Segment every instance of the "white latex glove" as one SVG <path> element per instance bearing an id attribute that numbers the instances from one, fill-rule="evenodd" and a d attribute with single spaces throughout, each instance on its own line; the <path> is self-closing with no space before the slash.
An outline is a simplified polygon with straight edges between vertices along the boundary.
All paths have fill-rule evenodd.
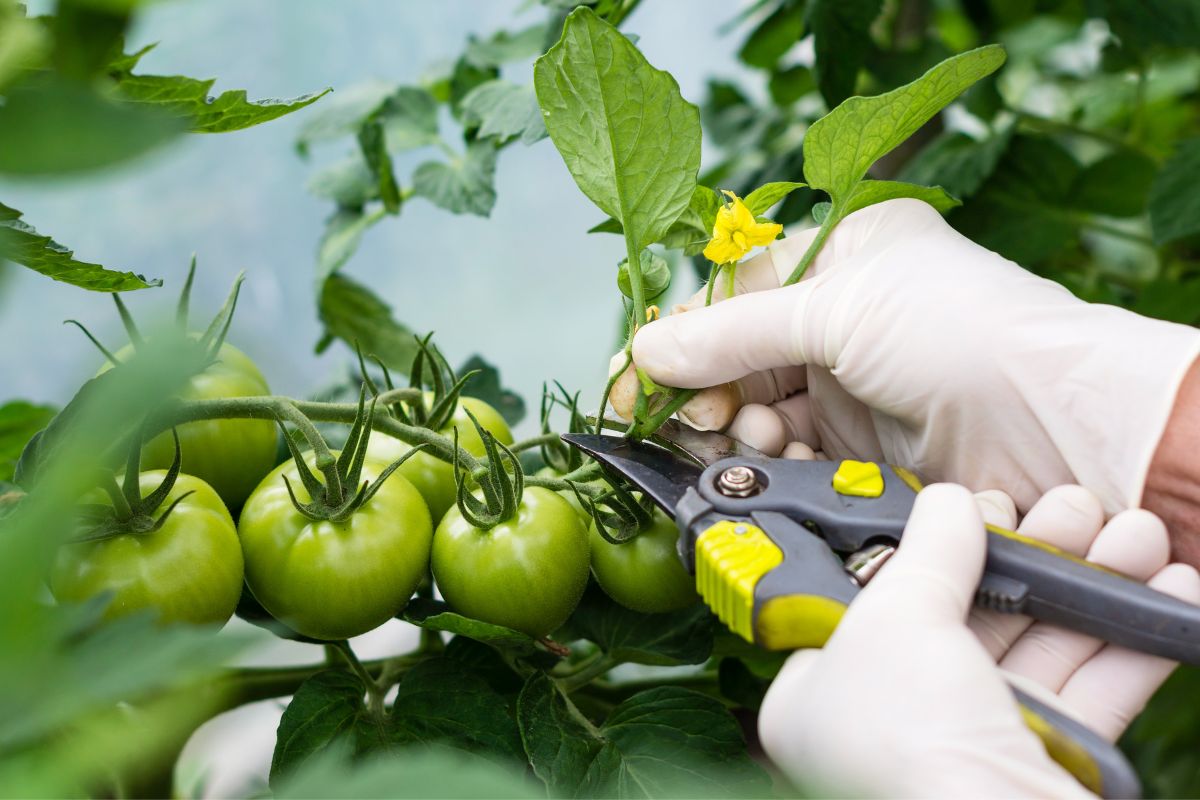
<path id="1" fill-rule="evenodd" d="M 685 388 L 713 387 L 736 381 L 722 390 L 704 392 L 683 409 L 680 417 L 703 428 L 729 428 L 729 433 L 774 456 L 793 440 L 836 457 L 882 460 L 913 469 L 928 481 L 952 480 L 975 489 L 1001 488 L 1025 510 L 1051 486 L 1077 482 L 1096 492 L 1109 512 L 1139 505 L 1148 468 L 1183 377 L 1200 350 L 1200 330 L 1142 317 L 1116 307 L 1084 303 L 1059 285 L 1040 278 L 956 233 L 928 204 L 900 198 L 853 213 L 837 226 L 803 282 L 778 289 L 815 236 L 815 229 L 781 240 L 737 269 L 737 296 L 704 308 L 702 292 L 674 315 L 643 327 L 633 342 L 634 362 L 659 384 Z"/>
<path id="2" fill-rule="evenodd" d="M 1039 739 L 1023 724 L 1005 677 L 1113 741 L 1174 668 L 1175 664 L 1028 619 L 970 610 L 987 551 L 980 510 L 988 522 L 1011 527 L 1013 513 L 997 492 L 992 503 L 976 503 L 965 488 L 943 483 L 921 491 L 897 552 L 858 596 L 824 649 L 797 651 L 769 689 L 760 712 L 759 731 L 766 752 L 794 782 L 827 792 L 897 797 L 1091 797 L 1089 793 L 1047 755 Z M 1018 531 L 1050 541 L 1189 602 L 1200 603 L 1200 574 L 1186 564 L 1167 564 L 1167 533 L 1159 518 L 1141 509 L 1120 513 L 1105 526 L 1098 499 L 1079 486 L 1061 486 L 1036 503 Z"/>

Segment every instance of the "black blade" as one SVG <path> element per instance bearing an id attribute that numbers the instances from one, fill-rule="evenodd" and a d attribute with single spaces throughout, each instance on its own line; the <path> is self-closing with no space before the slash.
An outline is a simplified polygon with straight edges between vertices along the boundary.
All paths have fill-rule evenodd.
<path id="1" fill-rule="evenodd" d="M 648 496 L 669 515 L 674 517 L 676 507 L 687 489 L 696 484 L 702 471 L 698 466 L 657 446 L 632 441 L 622 437 L 585 434 L 563 434 L 562 440 L 593 457 L 610 472 L 629 481 Z"/>

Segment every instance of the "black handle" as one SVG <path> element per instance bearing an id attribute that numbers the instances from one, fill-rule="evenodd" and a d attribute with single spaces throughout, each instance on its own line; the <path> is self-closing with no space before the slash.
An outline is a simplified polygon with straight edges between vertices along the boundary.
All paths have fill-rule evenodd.
<path id="1" fill-rule="evenodd" d="M 1200 665 L 1200 608 L 1155 590 L 1143 584 L 1011 531 L 989 526 L 986 574 L 979 591 L 979 605 L 1007 612 L 1019 612 L 1129 648 L 1194 665 Z"/>

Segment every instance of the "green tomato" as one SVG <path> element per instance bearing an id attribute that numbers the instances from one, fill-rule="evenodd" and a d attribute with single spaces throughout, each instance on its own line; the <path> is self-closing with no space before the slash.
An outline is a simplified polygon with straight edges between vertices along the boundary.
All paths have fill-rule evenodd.
<path id="1" fill-rule="evenodd" d="M 408 459 L 397 471 L 416 487 L 426 502 L 435 525 L 456 502 L 457 492 L 453 466 L 426 451 L 421 451 Z M 506 446 L 513 443 L 511 431 L 501 415 L 492 406 L 477 398 L 461 397 L 449 424 L 440 432 L 451 438 L 453 429 L 458 428 L 460 446 L 474 455 L 483 456 L 485 452 L 482 440 L 464 411 L 464 407 L 470 410 L 484 427 Z M 393 463 L 410 450 L 409 444 L 377 431 L 372 433 L 368 446 L 368 457 L 385 464 Z"/>
<path id="2" fill-rule="evenodd" d="M 276 460 L 277 437 L 275 424 L 268 420 L 214 419 L 186 423 L 177 427 L 182 457 L 181 470 L 210 484 L 231 509 L 237 510 Z M 268 395 L 270 391 L 265 379 L 252 360 L 232 345 L 226 343 L 221 346 L 216 361 L 189 381 L 179 395 L 186 401 Z M 174 443 L 170 432 L 164 432 L 146 444 L 143 450 L 143 469 L 167 469 L 174 459 Z M 133 345 L 128 345 L 115 354 L 119 361 L 132 355 Z M 99 373 L 107 371 L 112 365 L 106 365 Z"/>
<path id="3" fill-rule="evenodd" d="M 349 518 L 340 522 L 311 520 L 299 512 L 292 503 L 282 477 L 286 476 L 301 503 L 311 500 L 300 481 L 295 463 L 289 460 L 268 474 L 246 502 L 237 525 L 246 562 L 246 582 L 255 598 L 272 616 L 307 637 L 324 640 L 342 640 L 375 629 L 402 610 L 427 572 L 432 534 L 430 514 L 419 492 L 402 476 L 393 472 L 374 496 Z M 361 479 L 373 482 L 385 466 L 369 460 L 364 463 Z M 314 469 L 315 456 L 309 453 L 306 461 Z"/>
<path id="4" fill-rule="evenodd" d="M 431 564 L 435 581 L 446 601 L 457 611 L 469 617 L 518 630 L 539 638 L 560 627 L 577 605 L 588 579 L 589 550 L 586 530 L 577 512 L 558 493 L 536 487 L 527 487 L 515 517 L 485 531 L 471 525 L 456 506 L 447 513 L 434 535 Z"/>
<path id="5" fill-rule="evenodd" d="M 114 596 L 104 615 L 109 618 L 144 610 L 154 610 L 163 623 L 223 624 L 232 616 L 242 590 L 243 557 L 233 519 L 213 488 L 195 476 L 180 474 L 158 513 L 162 512 L 184 494 L 191 493 L 173 509 L 159 530 L 142 534 L 120 534 L 104 540 L 63 545 L 58 552 L 50 578 L 51 591 L 60 602 L 81 602 L 106 591 Z M 150 494 L 164 481 L 165 470 L 141 472 L 139 479 L 142 496 Z M 106 496 L 99 496 L 94 502 L 107 502 Z"/>
<path id="6" fill-rule="evenodd" d="M 687 573 L 677 552 L 678 529 L 675 523 L 656 507 L 651 525 L 632 540 L 621 544 L 613 544 L 604 539 L 594 525 L 589 528 L 592 570 L 600 586 L 613 600 L 630 609 L 645 613 L 663 613 L 687 607 L 698 601 L 694 577 Z"/>

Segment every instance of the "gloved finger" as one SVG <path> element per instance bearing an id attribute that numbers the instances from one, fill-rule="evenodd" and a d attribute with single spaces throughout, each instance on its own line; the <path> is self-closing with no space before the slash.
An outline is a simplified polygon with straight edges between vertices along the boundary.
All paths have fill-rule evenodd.
<path id="1" fill-rule="evenodd" d="M 801 442 L 791 442 L 786 445 L 781 454 L 782 458 L 797 460 L 815 460 L 816 455 L 813 449 L 809 446 Z"/>
<path id="2" fill-rule="evenodd" d="M 810 365 L 807 369 L 810 411 L 821 449 L 834 457 L 881 462 L 904 463 L 903 457 L 891 458 L 884 453 L 876 427 L 874 413 L 868 406 L 856 399 L 839 383 L 830 370 Z"/>
<path id="3" fill-rule="evenodd" d="M 1010 529 L 1015 526 L 1017 519 L 1017 513 L 1014 501 L 1006 492 L 995 489 L 975 493 L 975 499 L 980 511 L 984 523 L 1003 528 Z"/>
<path id="4" fill-rule="evenodd" d="M 729 426 L 739 410 L 747 404 L 770 404 L 799 390 L 806 384 L 806 373 L 804 367 L 787 367 L 752 374 L 740 380 L 703 389 L 693 398 L 683 405 L 678 415 L 681 420 L 700 430 L 724 430 Z"/>
<path id="5" fill-rule="evenodd" d="M 755 403 L 744 405 L 738 412 L 726 431 L 728 435 L 771 456 L 777 456 L 788 443 L 795 442 L 806 444 L 811 448 L 819 445 L 809 408 L 807 392 L 799 392 L 784 400 L 770 405 Z"/>
<path id="6" fill-rule="evenodd" d="M 1000 667 L 1006 671 L 1026 676 L 1053 691 L 1061 689 L 1074 672 L 1100 650 L 1105 644 L 1097 638 L 1042 622 L 1035 622 L 1019 637 L 1000 661 Z M 1166 527 L 1156 515 L 1140 509 L 1131 509 L 1114 516 L 1096 537 L 1087 555 L 1089 561 L 1144 582 L 1168 563 L 1169 543 Z"/>
<path id="7" fill-rule="evenodd" d="M 1104 524 L 1104 512 L 1099 500 L 1088 490 L 1076 485 L 1063 485 L 1049 490 L 1030 510 L 1017 528 L 1018 533 L 1047 543 L 1078 556 L 1085 554 Z M 1006 614 L 988 610 L 976 610 L 971 614 L 968 625 L 991 656 L 999 661 L 1014 643 L 1029 627 L 1033 621 L 1025 615 Z"/>
<path id="8" fill-rule="evenodd" d="M 906 623 L 927 624 L 962 623 L 971 607 L 982 572 L 987 549 L 982 519 L 972 494 L 963 487 L 951 484 L 933 484 L 919 493 L 896 553 L 864 589 L 854 604 L 859 613 L 849 615 L 847 620 L 869 618 L 872 609 L 894 620 L 898 614 Z"/>
<path id="9" fill-rule="evenodd" d="M 1088 727 L 1112 741 L 1116 740 L 1176 666 L 1173 661 L 1108 644 L 1074 673 L 1062 688 L 1060 698 Z M 1147 582 L 1149 586 L 1179 599 L 1200 605 L 1200 574 L 1190 565 L 1174 563 L 1163 568 Z"/>
<path id="10" fill-rule="evenodd" d="M 787 764 L 791 761 L 787 746 L 795 741 L 796 719 L 792 709 L 796 698 L 805 696 L 810 690 L 806 683 L 812 670 L 823 652 L 818 649 L 801 649 L 790 656 L 769 687 L 761 705 L 758 717 L 758 728 L 760 740 L 771 759 L 778 764 Z"/>
<path id="11" fill-rule="evenodd" d="M 789 287 L 734 297 L 711 306 L 663 318 L 641 327 L 633 341 L 633 359 L 656 383 L 684 388 L 700 388 L 737 380 L 753 373 L 802 363 L 803 342 L 799 342 L 793 321 L 812 291 L 812 282 L 807 281 Z"/>

